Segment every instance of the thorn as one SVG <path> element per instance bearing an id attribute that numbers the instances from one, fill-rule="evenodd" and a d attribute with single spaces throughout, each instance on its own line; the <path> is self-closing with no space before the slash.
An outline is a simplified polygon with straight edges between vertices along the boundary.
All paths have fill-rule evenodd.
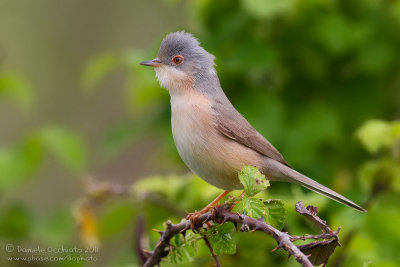
<path id="1" fill-rule="evenodd" d="M 229 219 L 228 216 L 225 216 L 222 221 L 221 224 L 223 224 Z"/>
<path id="2" fill-rule="evenodd" d="M 264 210 L 261 216 L 258 220 L 259 221 L 264 222 L 265 212 L 265 210 Z"/>
<path id="3" fill-rule="evenodd" d="M 245 214 L 244 213 L 239 215 L 239 219 L 243 221 L 245 218 Z"/>
<path id="4" fill-rule="evenodd" d="M 238 230 L 238 226 L 237 222 L 233 222 L 233 223 L 235 227 L 236 233 Z"/>
<path id="5" fill-rule="evenodd" d="M 154 231 L 160 234 L 161 237 L 164 233 L 165 232 L 157 229 L 152 229 L 152 231 Z"/>
<path id="6" fill-rule="evenodd" d="M 146 256 L 151 257 L 153 254 L 153 252 L 145 249 L 141 250 L 144 251 L 142 252 L 146 254 Z"/>
<path id="7" fill-rule="evenodd" d="M 180 231 L 180 232 L 183 236 L 185 240 L 186 235 L 186 231 L 188 230 L 184 229 Z"/>

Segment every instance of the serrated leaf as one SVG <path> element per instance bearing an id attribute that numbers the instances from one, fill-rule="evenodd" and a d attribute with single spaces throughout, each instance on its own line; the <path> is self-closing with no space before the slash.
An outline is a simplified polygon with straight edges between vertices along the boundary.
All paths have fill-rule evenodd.
<path id="1" fill-rule="evenodd" d="M 184 244 L 184 239 L 181 234 L 176 234 L 178 235 L 173 236 L 170 241 L 170 253 L 169 253 L 167 258 L 170 263 L 172 263 L 176 264 L 182 262 L 183 259 L 182 248 Z"/>
<path id="2" fill-rule="evenodd" d="M 225 223 L 221 225 L 215 225 L 206 232 L 206 235 L 212 247 L 215 254 L 218 255 L 224 254 L 231 255 L 235 253 L 236 253 L 236 243 L 231 236 L 230 233 L 234 231 L 234 225 L 231 223 Z"/>
<path id="3" fill-rule="evenodd" d="M 265 210 L 266 210 L 266 206 L 265 205 L 261 199 L 251 198 L 248 198 L 244 199 L 244 210 L 247 215 L 253 218 L 255 218 L 257 219 L 262 217 Z"/>
<path id="4" fill-rule="evenodd" d="M 186 259 L 191 262 L 192 258 L 192 257 L 195 253 L 195 247 L 197 247 L 197 241 L 199 237 L 196 235 L 192 235 L 188 233 L 188 235 L 185 241 L 185 238 L 180 234 L 173 236 L 170 241 L 171 249 L 171 250 L 167 257 L 168 262 L 176 264 L 181 262 Z"/>
<path id="5" fill-rule="evenodd" d="M 269 187 L 269 182 L 265 177 L 263 174 L 261 174 L 257 168 L 249 165 L 244 165 L 239 175 L 239 179 L 242 184 L 243 184 L 244 188 L 245 191 L 248 196 L 253 196 L 256 194 Z"/>
<path id="6" fill-rule="evenodd" d="M 264 218 L 267 223 L 279 230 L 280 230 L 284 227 L 286 219 L 286 209 L 284 208 L 284 204 L 279 200 L 268 200 L 263 202 L 266 208 L 266 214 Z"/>

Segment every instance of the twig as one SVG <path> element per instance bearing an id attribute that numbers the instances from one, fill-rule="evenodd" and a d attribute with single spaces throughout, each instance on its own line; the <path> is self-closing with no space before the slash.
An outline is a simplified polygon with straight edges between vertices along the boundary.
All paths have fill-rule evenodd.
<path id="1" fill-rule="evenodd" d="M 305 208 L 301 200 L 295 204 L 296 211 L 302 215 L 306 216 L 309 220 L 322 229 L 322 231 L 328 233 L 333 231 L 331 229 L 328 225 L 327 227 L 326 221 L 323 220 L 317 216 L 318 208 L 310 205 Z"/>
<path id="2" fill-rule="evenodd" d="M 291 235 L 291 240 L 292 242 L 298 240 L 318 239 L 329 239 L 334 238 L 338 239 L 338 234 L 341 229 L 341 227 L 340 227 L 334 232 L 323 233 L 319 235 L 308 235 L 308 234 L 300 236 L 295 236 Z"/>
<path id="3" fill-rule="evenodd" d="M 147 256 L 144 250 L 145 236 L 144 234 L 146 229 L 145 224 L 145 220 L 143 215 L 140 215 L 137 220 L 136 225 L 134 241 L 135 242 L 134 246 L 139 259 L 142 265 L 146 262 L 147 258 Z"/>
<path id="4" fill-rule="evenodd" d="M 203 236 L 203 238 L 205 242 L 211 253 L 211 254 L 215 261 L 216 265 L 216 267 L 221 267 L 221 266 L 218 259 L 217 255 L 215 254 L 211 245 L 209 241 L 206 236 Z"/>

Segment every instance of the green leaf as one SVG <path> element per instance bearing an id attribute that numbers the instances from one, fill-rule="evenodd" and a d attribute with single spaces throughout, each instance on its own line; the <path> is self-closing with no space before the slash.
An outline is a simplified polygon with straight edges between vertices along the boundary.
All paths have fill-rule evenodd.
<path id="1" fill-rule="evenodd" d="M 244 210 L 247 215 L 253 218 L 255 218 L 257 219 L 262 217 L 264 212 L 265 212 L 266 208 L 265 204 L 263 203 L 262 199 L 251 198 L 247 198 L 245 199 L 244 200 Z"/>
<path id="2" fill-rule="evenodd" d="M 285 224 L 286 216 L 286 211 L 283 204 L 280 200 L 267 200 L 265 201 L 261 199 L 251 198 L 244 198 L 244 210 L 247 215 L 253 218 L 258 219 L 262 217 L 265 212 L 264 220 L 269 224 L 279 230 L 281 230 Z"/>
<path id="3" fill-rule="evenodd" d="M 130 120 L 128 121 L 120 122 L 116 125 L 109 128 L 100 146 L 100 151 L 104 159 L 109 160 L 115 156 L 120 154 L 123 150 L 128 148 L 134 141 L 141 132 L 143 127 L 137 127 L 137 122 Z"/>
<path id="4" fill-rule="evenodd" d="M 16 146 L 5 148 L 0 148 L 0 188 L 9 188 L 14 186 L 18 184 L 28 178 L 32 177 L 32 175 L 36 170 L 40 164 L 42 157 L 42 146 L 40 142 L 37 138 L 29 138 L 21 144 Z"/>
<path id="5" fill-rule="evenodd" d="M 170 241 L 170 248 L 171 250 L 167 258 L 170 263 L 172 263 L 176 264 L 182 262 L 183 259 L 182 248 L 184 245 L 184 239 L 181 234 L 176 234 L 178 235 L 173 236 Z"/>
<path id="6" fill-rule="evenodd" d="M 117 54 L 113 53 L 105 53 L 93 58 L 88 62 L 83 74 L 82 83 L 86 90 L 92 89 L 98 82 L 112 70 L 120 64 L 121 64 L 121 59 Z"/>
<path id="7" fill-rule="evenodd" d="M 276 200 L 270 200 L 264 201 L 264 203 L 266 207 L 266 212 L 265 221 L 277 229 L 280 230 L 284 227 L 286 219 L 286 209 L 284 208 L 284 204 L 279 200 L 274 199 Z"/>
<path id="8" fill-rule="evenodd" d="M 25 206 L 18 204 L 14 204 L 7 207 L 7 209 L 3 211 L 0 217 L 0 234 L 7 238 L 14 238 L 21 239 L 26 238 L 28 234 L 32 227 L 31 223 L 32 217 L 31 213 Z"/>
<path id="9" fill-rule="evenodd" d="M 358 138 L 365 148 L 371 153 L 376 153 L 381 149 L 390 145 L 391 141 L 391 133 L 392 129 L 390 123 L 382 120 L 370 120 L 365 123 L 357 130 L 356 134 Z"/>
<path id="10" fill-rule="evenodd" d="M 284 0 L 276 1 L 254 0 L 243 0 L 242 3 L 245 10 L 252 15 L 258 18 L 270 18 L 279 15 L 286 14 L 292 11 L 296 6 L 298 0 Z"/>
<path id="11" fill-rule="evenodd" d="M 103 214 L 100 215 L 98 220 L 99 230 L 99 236 L 102 238 L 109 238 L 120 232 L 125 229 L 126 231 L 126 227 L 131 224 L 135 214 L 135 210 L 131 203 L 126 202 L 122 201 L 117 201 L 119 202 L 109 204 L 110 205 L 103 209 Z"/>
<path id="12" fill-rule="evenodd" d="M 252 196 L 255 195 L 263 190 L 265 190 L 269 185 L 269 181 L 265 179 L 265 176 L 259 172 L 259 170 L 255 167 L 247 165 L 244 165 L 239 175 L 239 179 L 242 184 L 243 184 L 244 188 L 245 191 L 248 196 Z"/>
<path id="13" fill-rule="evenodd" d="M 314 266 L 320 266 L 327 262 L 329 258 L 333 253 L 334 252 L 336 247 L 339 246 L 339 241 L 336 239 L 330 239 L 332 240 L 316 241 L 312 242 L 301 247 L 301 251 L 306 255 L 310 255 L 309 259 Z"/>
<path id="14" fill-rule="evenodd" d="M 185 238 L 180 234 L 178 234 L 171 238 L 170 242 L 171 248 L 171 250 L 167 258 L 168 262 L 176 264 L 181 262 L 185 259 L 189 260 L 190 262 L 195 253 L 195 248 L 197 245 L 197 241 L 200 237 L 197 235 L 191 233 L 186 236 L 186 241 Z"/>
<path id="15" fill-rule="evenodd" d="M 231 236 L 230 233 L 234 231 L 234 225 L 231 223 L 225 223 L 221 225 L 215 225 L 206 232 L 206 235 L 212 247 L 215 254 L 218 255 L 224 254 L 231 255 L 235 253 L 236 253 L 236 243 Z"/>
<path id="16" fill-rule="evenodd" d="M 86 148 L 83 140 L 80 136 L 73 132 L 69 130 L 63 128 L 57 127 L 48 127 L 39 131 L 38 138 L 43 142 L 43 146 L 47 148 L 64 166 L 73 171 L 78 172 L 83 171 L 87 164 Z"/>
<path id="17" fill-rule="evenodd" d="M 33 97 L 31 88 L 27 82 L 21 77 L 15 74 L 7 73 L 0 73 L 0 97 L 8 97 L 14 100 L 19 104 L 22 109 L 28 109 L 32 104 Z"/>

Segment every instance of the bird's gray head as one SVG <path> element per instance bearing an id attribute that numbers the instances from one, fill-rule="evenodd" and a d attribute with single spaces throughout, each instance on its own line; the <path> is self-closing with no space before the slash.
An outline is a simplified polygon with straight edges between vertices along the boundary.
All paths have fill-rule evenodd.
<path id="1" fill-rule="evenodd" d="M 139 63 L 146 66 L 151 66 L 155 68 L 156 74 L 161 86 L 166 88 L 171 92 L 169 93 L 178 92 L 187 89 L 188 87 L 202 91 L 201 86 L 205 81 L 210 82 L 214 82 L 218 80 L 214 67 L 214 56 L 201 47 L 197 39 L 192 34 L 182 31 L 169 33 L 163 40 L 162 42 L 156 59 Z"/>

